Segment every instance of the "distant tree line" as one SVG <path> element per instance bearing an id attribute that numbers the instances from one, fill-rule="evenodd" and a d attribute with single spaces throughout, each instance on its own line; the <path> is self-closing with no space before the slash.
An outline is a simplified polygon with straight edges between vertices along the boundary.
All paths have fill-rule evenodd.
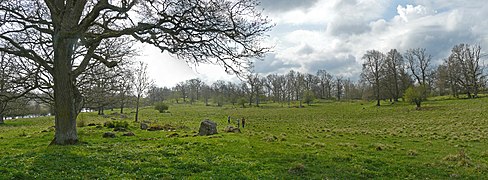
<path id="1" fill-rule="evenodd" d="M 244 77 L 240 83 L 228 82 L 220 80 L 208 85 L 199 79 L 193 79 L 181 82 L 172 88 L 152 86 L 149 90 L 147 98 L 150 103 L 165 101 L 172 101 L 176 103 L 193 103 L 200 101 L 207 105 L 213 104 L 219 106 L 226 104 L 238 105 L 243 107 L 248 106 L 258 106 L 263 102 L 273 102 L 288 106 L 293 106 L 295 102 L 299 106 L 313 103 L 315 99 L 334 100 L 376 100 L 376 104 L 380 106 L 382 100 L 386 100 L 392 103 L 400 101 L 409 87 L 410 89 L 422 92 L 415 93 L 411 91 L 410 95 L 419 94 L 418 105 L 429 96 L 450 95 L 458 98 L 463 94 L 468 98 L 477 98 L 479 93 L 486 90 L 486 74 L 482 60 L 481 47 L 467 44 L 460 44 L 453 47 L 450 55 L 443 60 L 442 64 L 437 65 L 433 63 L 431 55 L 423 48 L 410 49 L 403 53 L 393 49 L 385 53 L 375 50 L 369 50 L 363 56 L 362 72 L 359 81 L 354 81 L 339 75 L 334 75 L 325 70 L 318 70 L 315 74 L 303 73 L 292 70 L 285 74 L 271 74 L 264 76 L 254 73 Z"/>

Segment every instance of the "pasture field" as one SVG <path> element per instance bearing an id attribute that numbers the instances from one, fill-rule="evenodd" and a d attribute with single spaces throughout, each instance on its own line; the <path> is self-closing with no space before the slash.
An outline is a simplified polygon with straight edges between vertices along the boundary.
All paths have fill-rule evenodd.
<path id="1" fill-rule="evenodd" d="M 260 107 L 242 108 L 226 105 L 222 107 L 195 105 L 171 105 L 168 113 L 160 113 L 148 106 L 142 110 L 140 119 L 153 126 L 172 127 L 175 131 L 142 131 L 129 113 L 126 118 L 115 111 L 106 111 L 107 116 L 99 116 L 94 113 L 83 113 L 78 116 L 80 144 L 70 146 L 48 146 L 53 137 L 54 117 L 8 120 L 0 126 L 0 179 L 211 179 L 359 179 L 370 178 L 393 179 L 488 179 L 488 98 L 470 99 L 454 99 L 438 97 L 425 102 L 421 110 L 415 110 L 414 105 L 401 102 L 393 105 L 385 101 L 380 108 L 371 103 L 359 102 L 322 102 L 301 108 L 288 107 L 270 103 Z M 102 127 L 106 121 L 129 121 L 129 128 L 136 136 L 122 136 L 123 132 L 115 132 L 116 138 L 102 138 L 103 133 L 112 132 L 113 128 Z M 195 136 L 201 121 L 206 118 L 218 123 L 219 134 L 210 136 Z M 247 122 L 241 133 L 224 133 L 228 115 L 234 118 L 246 117 Z M 87 126 L 91 122 L 102 126 Z"/>

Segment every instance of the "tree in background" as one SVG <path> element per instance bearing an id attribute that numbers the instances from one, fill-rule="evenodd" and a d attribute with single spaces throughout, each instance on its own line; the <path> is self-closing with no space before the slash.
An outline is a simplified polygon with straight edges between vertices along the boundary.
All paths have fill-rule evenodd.
<path id="1" fill-rule="evenodd" d="M 8 54 L 0 51 L 0 124 L 4 123 L 4 116 L 17 109 L 23 109 L 18 105 L 27 103 L 19 103 L 28 101 L 22 97 L 38 87 L 38 72 L 40 71 L 33 66 L 29 64 L 25 64 L 17 57 Z"/>
<path id="2" fill-rule="evenodd" d="M 146 92 L 153 84 L 153 82 L 149 77 L 147 70 L 147 64 L 141 61 L 137 65 L 134 70 L 134 79 L 133 83 L 134 91 L 136 98 L 136 105 L 135 122 L 138 122 L 139 108 L 141 99 Z"/>
<path id="3" fill-rule="evenodd" d="M 401 85 L 402 81 L 401 80 L 401 75 L 404 74 L 404 63 L 402 55 L 395 49 L 391 49 L 386 55 L 385 64 L 384 62 L 385 78 L 385 87 L 387 88 L 391 98 L 396 102 L 398 102 L 399 96 L 400 98 L 402 92 Z"/>
<path id="4" fill-rule="evenodd" d="M 407 50 L 407 51 L 404 56 L 407 61 L 407 67 L 410 71 L 411 74 L 419 85 L 425 85 L 425 92 L 423 92 L 423 97 L 427 97 L 427 94 L 431 87 L 430 83 L 433 76 L 432 70 L 431 67 L 431 59 L 432 59 L 431 55 L 427 53 L 425 48 L 415 48 L 417 49 L 413 49 Z"/>
<path id="5" fill-rule="evenodd" d="M 325 70 L 318 70 L 317 75 L 320 81 L 320 94 L 322 99 L 327 99 L 331 98 L 331 96 L 333 76 L 330 74 Z"/>
<path id="6" fill-rule="evenodd" d="M 375 90 L 375 94 L 377 102 L 376 106 L 380 106 L 380 102 L 381 96 L 380 92 L 381 88 L 381 83 L 380 81 L 384 75 L 384 72 L 382 68 L 384 67 L 385 59 L 385 55 L 382 53 L 378 51 L 374 50 L 372 50 L 365 52 L 367 53 L 363 55 L 362 59 L 364 60 L 363 67 L 361 75 L 361 77 L 371 84 L 374 88 Z"/>
<path id="7" fill-rule="evenodd" d="M 451 54 L 447 60 L 446 65 L 449 70 L 451 78 L 452 78 L 454 83 L 463 88 L 465 93 L 467 94 L 468 98 L 476 98 L 478 95 L 480 86 L 482 83 L 482 79 L 486 76 L 483 76 L 483 67 L 480 61 L 481 59 L 481 46 L 471 46 L 467 44 L 460 44 L 453 47 Z"/>

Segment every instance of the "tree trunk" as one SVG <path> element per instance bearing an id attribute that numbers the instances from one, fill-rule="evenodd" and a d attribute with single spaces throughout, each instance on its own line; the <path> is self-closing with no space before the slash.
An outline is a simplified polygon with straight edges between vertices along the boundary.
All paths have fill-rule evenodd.
<path id="1" fill-rule="evenodd" d="M 101 105 L 98 109 L 98 115 L 104 115 L 104 107 L 102 106 Z"/>
<path id="2" fill-rule="evenodd" d="M 377 98 L 376 96 L 377 102 L 376 106 L 380 106 L 380 90 L 378 85 L 377 84 L 376 90 L 376 94 Z"/>
<path id="3" fill-rule="evenodd" d="M 2 114 L 0 114 L 0 124 L 4 124 L 4 115 Z"/>
<path id="4" fill-rule="evenodd" d="M 121 102 L 120 110 L 120 114 L 123 114 L 124 104 L 124 102 Z"/>
<path id="5" fill-rule="evenodd" d="M 73 46 L 77 39 L 60 38 L 56 41 L 54 41 L 54 66 L 53 70 L 54 90 L 55 125 L 55 136 L 53 141 L 51 144 L 65 145 L 78 143 L 78 139 L 76 127 L 76 119 L 81 107 L 81 102 L 82 98 L 80 93 L 76 87 L 72 73 L 71 57 L 73 53 Z"/>
<path id="6" fill-rule="evenodd" d="M 140 95 L 137 96 L 136 107 L 135 122 L 138 122 L 138 118 L 139 108 L 140 99 Z"/>

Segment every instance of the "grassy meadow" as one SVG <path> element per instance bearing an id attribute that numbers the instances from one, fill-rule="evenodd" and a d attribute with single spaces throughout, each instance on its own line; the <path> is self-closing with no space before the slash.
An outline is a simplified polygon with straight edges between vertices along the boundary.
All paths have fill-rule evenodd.
<path id="1" fill-rule="evenodd" d="M 437 97 L 425 102 L 421 110 L 415 110 L 414 105 L 401 102 L 394 104 L 383 101 L 381 108 L 366 102 L 321 102 L 302 108 L 290 108 L 276 104 L 263 104 L 259 107 L 241 108 L 228 105 L 221 107 L 197 105 L 171 105 L 168 113 L 160 113 L 149 106 L 142 110 L 140 119 L 154 126 L 174 127 L 174 131 L 151 131 L 141 130 L 138 123 L 133 122 L 133 114 L 120 115 L 115 111 L 105 111 L 106 116 L 97 116 L 96 112 L 80 114 L 78 118 L 80 143 L 72 146 L 48 146 L 54 135 L 54 117 L 8 120 L 0 126 L 0 179 L 183 179 L 358 179 L 371 178 L 394 179 L 488 179 L 488 98 L 470 99 L 452 99 L 445 97 Z M 122 136 L 125 132 L 115 132 L 116 138 L 102 138 L 104 132 L 113 132 L 113 128 L 102 127 L 106 121 L 129 121 L 129 130 L 136 136 Z M 219 134 L 211 136 L 196 136 L 200 123 L 205 117 L 218 123 Z M 246 126 L 241 133 L 224 133 L 228 115 L 233 117 L 232 123 L 235 127 L 235 118 L 246 117 Z M 100 126 L 88 126 L 91 122 Z"/>

